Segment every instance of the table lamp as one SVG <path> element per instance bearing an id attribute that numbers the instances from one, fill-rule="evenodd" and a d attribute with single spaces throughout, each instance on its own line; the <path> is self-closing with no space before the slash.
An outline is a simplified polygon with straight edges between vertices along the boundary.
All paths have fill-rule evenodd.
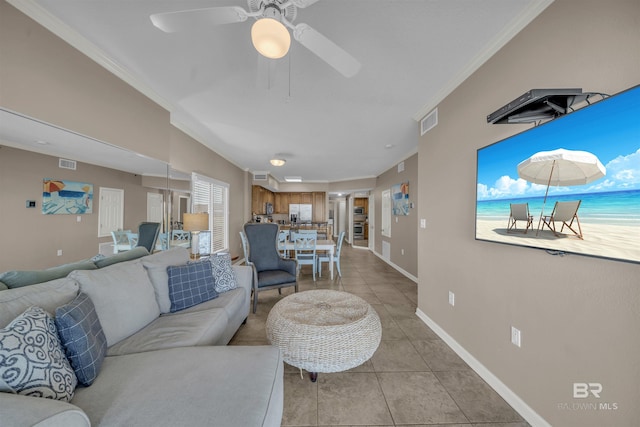
<path id="1" fill-rule="evenodd" d="M 209 218 L 208 213 L 183 213 L 183 230 L 191 232 L 191 259 L 197 259 L 200 257 L 198 232 L 209 229 Z"/>

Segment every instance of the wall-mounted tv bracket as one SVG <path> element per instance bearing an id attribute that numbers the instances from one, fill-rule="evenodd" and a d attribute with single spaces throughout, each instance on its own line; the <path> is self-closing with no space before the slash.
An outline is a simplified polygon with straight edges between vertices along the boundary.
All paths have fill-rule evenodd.
<path id="1" fill-rule="evenodd" d="M 574 107 L 583 102 L 587 105 L 591 104 L 590 98 L 598 94 L 603 99 L 609 95 L 595 92 L 582 92 L 582 88 L 569 88 L 567 89 L 531 89 L 514 100 L 487 116 L 487 122 L 493 124 L 509 124 L 532 123 L 539 124 L 543 121 L 552 120 L 563 115 L 575 111 Z"/>

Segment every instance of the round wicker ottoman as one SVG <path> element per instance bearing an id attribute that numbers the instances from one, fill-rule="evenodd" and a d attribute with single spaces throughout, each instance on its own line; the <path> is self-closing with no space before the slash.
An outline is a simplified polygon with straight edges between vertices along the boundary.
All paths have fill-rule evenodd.
<path id="1" fill-rule="evenodd" d="M 311 290 L 290 295 L 278 302 L 269 313 L 266 325 L 267 336 L 270 342 L 280 348 L 285 362 L 310 372 L 312 381 L 316 381 L 318 372 L 326 373 L 344 371 L 360 365 L 369 359 L 377 349 L 381 339 L 381 324 L 377 313 L 368 303 L 359 297 L 345 292 L 329 290 Z"/>

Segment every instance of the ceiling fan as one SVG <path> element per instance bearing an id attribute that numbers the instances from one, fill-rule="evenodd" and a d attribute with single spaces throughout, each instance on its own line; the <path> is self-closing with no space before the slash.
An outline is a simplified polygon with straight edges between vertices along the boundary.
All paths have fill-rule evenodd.
<path id="1" fill-rule="evenodd" d="M 249 11 L 237 6 L 217 7 L 152 14 L 150 18 L 154 26 L 167 33 L 180 32 L 203 26 L 245 22 L 250 16 L 256 19 L 251 31 L 252 41 L 257 51 L 268 58 L 276 59 L 285 56 L 289 49 L 291 39 L 288 28 L 292 30 L 293 38 L 346 77 L 351 77 L 358 73 L 361 65 L 356 59 L 332 41 L 308 25 L 303 23 L 295 25 L 291 23 L 296 19 L 297 8 L 306 8 L 319 0 L 247 0 Z"/>

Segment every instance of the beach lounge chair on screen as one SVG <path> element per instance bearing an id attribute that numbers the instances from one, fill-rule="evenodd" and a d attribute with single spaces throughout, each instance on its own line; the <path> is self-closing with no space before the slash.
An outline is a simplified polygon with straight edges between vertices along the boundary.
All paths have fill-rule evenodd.
<path id="1" fill-rule="evenodd" d="M 533 228 L 533 217 L 529 213 L 528 203 L 524 203 L 516 204 L 512 203 L 510 206 L 510 215 L 508 225 L 507 232 L 511 232 L 522 231 L 517 229 L 517 221 L 521 221 L 526 225 L 523 231 L 526 234 L 529 228 Z"/>
<path id="2" fill-rule="evenodd" d="M 546 225 L 557 237 L 563 231 L 565 226 L 579 239 L 583 239 L 581 228 L 577 212 L 580 206 L 581 200 L 576 201 L 558 202 L 557 201 L 550 216 L 544 215 L 542 229 Z M 556 222 L 561 222 L 562 226 L 559 232 L 556 231 Z M 575 230 L 576 227 L 578 231 Z"/>

